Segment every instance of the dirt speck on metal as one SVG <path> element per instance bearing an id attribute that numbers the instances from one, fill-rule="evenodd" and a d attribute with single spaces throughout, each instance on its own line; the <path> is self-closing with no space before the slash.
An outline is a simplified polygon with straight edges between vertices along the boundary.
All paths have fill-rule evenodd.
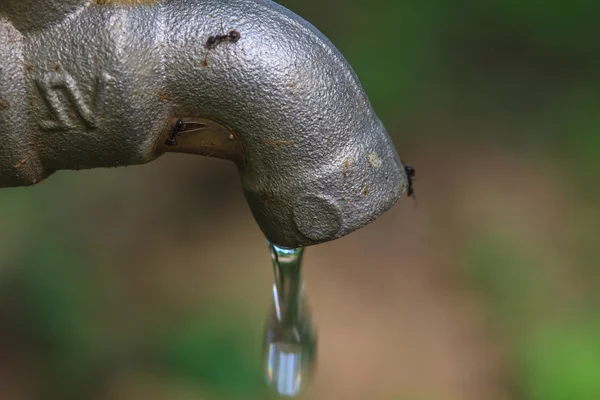
<path id="1" fill-rule="evenodd" d="M 371 168 L 380 168 L 382 165 L 382 163 L 378 156 L 375 152 L 371 152 L 373 153 L 368 154 L 366 158 Z"/>
<path id="2" fill-rule="evenodd" d="M 342 166 L 342 175 L 345 177 L 349 175 L 350 173 L 350 168 L 352 164 L 352 161 L 348 159 L 347 159 L 343 161 Z"/>

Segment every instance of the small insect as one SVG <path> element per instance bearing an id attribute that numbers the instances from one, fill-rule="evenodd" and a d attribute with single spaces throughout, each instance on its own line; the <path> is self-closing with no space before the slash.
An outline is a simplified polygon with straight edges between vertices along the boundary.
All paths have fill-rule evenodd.
<path id="1" fill-rule="evenodd" d="M 172 126 L 172 130 L 169 135 L 167 139 L 165 140 L 165 144 L 171 146 L 176 146 L 177 142 L 176 138 L 180 133 L 183 129 L 185 125 L 184 121 L 182 119 L 178 119 L 174 125 Z"/>
<path id="2" fill-rule="evenodd" d="M 207 39 L 206 48 L 210 49 L 214 48 L 221 43 L 227 41 L 234 43 L 239 40 L 241 36 L 239 32 L 235 30 L 231 30 L 228 34 L 217 35 L 211 36 Z"/>
<path id="3" fill-rule="evenodd" d="M 414 198 L 414 186 L 413 186 L 416 174 L 416 173 L 415 169 L 411 166 L 406 164 L 405 168 L 405 172 L 407 176 L 408 182 L 407 195 Z"/>

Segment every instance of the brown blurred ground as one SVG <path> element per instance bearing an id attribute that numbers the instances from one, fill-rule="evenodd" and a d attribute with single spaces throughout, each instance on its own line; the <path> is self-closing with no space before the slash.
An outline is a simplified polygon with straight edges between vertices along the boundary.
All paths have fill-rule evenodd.
<path id="1" fill-rule="evenodd" d="M 553 167 L 543 160 L 521 160 L 494 144 L 480 143 L 453 148 L 449 145 L 427 152 L 408 155 L 418 171 L 417 202 L 407 199 L 369 226 L 339 241 L 307 249 L 304 261 L 308 293 L 319 329 L 320 346 L 317 378 L 309 398 L 328 399 L 406 398 L 457 399 L 513 399 L 511 368 L 504 354 L 503 343 L 485 310 L 462 277 L 460 265 L 461 251 L 471 232 L 497 220 L 513 226 L 516 235 L 534 235 L 545 247 L 561 242 L 562 220 L 569 202 Z M 119 171 L 80 172 L 81 177 L 93 179 L 96 174 L 112 174 L 105 190 L 113 194 L 118 186 L 120 196 L 81 199 L 68 204 L 58 200 L 56 207 L 67 206 L 71 216 L 85 217 L 70 221 L 71 229 L 88 238 L 105 261 L 101 272 L 113 292 L 102 293 L 105 302 L 117 302 L 100 324 L 117 322 L 102 328 L 118 337 L 129 326 L 134 336 L 185 319 L 193 319 L 198 311 L 225 304 L 245 314 L 260 327 L 269 303 L 271 268 L 264 239 L 253 221 L 237 183 L 236 170 L 222 161 L 167 156 L 150 165 Z M 155 385 L 161 386 L 160 380 L 140 378 L 133 370 L 133 377 L 113 384 L 120 387 L 106 399 L 147 398 L 146 391 L 156 394 Z M 65 183 L 60 198 L 78 197 L 79 187 Z M 59 184 L 67 179 L 57 175 L 43 185 Z M 186 217 L 203 224 L 181 224 Z M 215 196 L 228 205 L 215 207 Z M 173 394 L 162 394 L 156 398 L 180 398 Z M 65 209 L 55 208 L 56 213 L 66 213 Z M 198 188 L 189 192 L 190 184 Z"/>

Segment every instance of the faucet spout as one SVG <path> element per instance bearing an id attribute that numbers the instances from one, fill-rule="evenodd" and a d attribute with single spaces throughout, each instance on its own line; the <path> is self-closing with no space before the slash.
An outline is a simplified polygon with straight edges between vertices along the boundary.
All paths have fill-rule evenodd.
<path id="1" fill-rule="evenodd" d="M 232 160 L 239 168 L 243 190 L 257 223 L 271 242 L 284 247 L 301 247 L 336 239 L 367 224 L 395 204 L 407 188 L 407 176 L 389 137 L 351 67 L 333 44 L 308 22 L 269 0 L 189 0 L 176 2 L 163 0 L 96 0 L 74 9 L 73 16 L 35 29 L 23 29 L 0 11 L 0 53 L 3 70 L 13 70 L 12 76 L 0 75 L 0 102 L 0 137 L 15 137 L 14 148 L 0 148 L 0 186 L 12 186 L 36 183 L 55 170 L 101 167 L 146 163 L 166 152 L 183 152 L 216 156 Z"/>

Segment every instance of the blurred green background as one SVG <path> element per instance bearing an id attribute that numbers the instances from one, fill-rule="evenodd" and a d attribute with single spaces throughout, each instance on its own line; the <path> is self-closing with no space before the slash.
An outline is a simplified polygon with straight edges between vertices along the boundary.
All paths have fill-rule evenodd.
<path id="1" fill-rule="evenodd" d="M 372 224 L 342 239 L 306 250 L 305 261 L 307 291 L 319 329 L 319 365 L 306 399 L 442 400 L 600 400 L 600 274 L 598 248 L 600 233 L 600 3 L 591 1 L 475 0 L 394 1 L 390 0 L 289 0 L 280 2 L 314 24 L 330 38 L 352 64 L 403 159 L 417 168 L 417 204 L 405 200 Z M 35 187 L 0 191 L 0 399 L 87 400 L 97 399 L 226 400 L 268 399 L 261 372 L 261 335 L 269 304 L 271 268 L 267 246 L 246 205 L 233 163 L 193 156 L 167 155 L 148 165 L 116 169 L 58 173 Z"/>

